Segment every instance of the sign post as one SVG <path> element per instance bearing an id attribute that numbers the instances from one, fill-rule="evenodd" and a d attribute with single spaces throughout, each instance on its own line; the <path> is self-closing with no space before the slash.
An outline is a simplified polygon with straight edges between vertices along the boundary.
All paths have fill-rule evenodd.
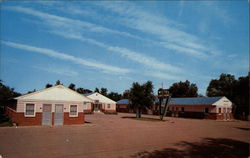
<path id="1" fill-rule="evenodd" d="M 160 106 L 159 111 L 160 119 L 163 120 L 163 119 L 166 115 L 167 113 L 168 105 L 170 104 L 171 96 L 168 90 L 169 89 L 164 89 L 160 88 L 158 91 L 158 95 Z M 164 101 L 165 100 L 164 110 L 162 113 L 162 104 Z"/>

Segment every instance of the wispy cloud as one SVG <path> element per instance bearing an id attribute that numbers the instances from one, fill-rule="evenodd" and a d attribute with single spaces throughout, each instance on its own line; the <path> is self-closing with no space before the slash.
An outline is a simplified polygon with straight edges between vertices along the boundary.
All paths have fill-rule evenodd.
<path id="1" fill-rule="evenodd" d="M 180 5 L 180 9 L 178 15 L 179 17 L 182 16 L 183 11 L 185 3 L 185 1 L 184 0 L 180 0 L 179 5 Z"/>
<path id="2" fill-rule="evenodd" d="M 126 57 L 131 60 L 141 64 L 148 67 L 158 70 L 162 70 L 172 72 L 180 72 L 183 71 L 179 68 L 175 66 L 168 64 L 164 63 L 160 61 L 155 58 L 148 56 L 142 54 L 128 49 L 116 46 L 111 46 L 95 40 L 93 39 L 86 38 L 79 34 L 75 34 L 72 32 L 68 33 L 67 31 L 62 32 L 60 31 L 55 31 L 50 33 L 56 33 L 54 34 L 60 35 L 66 38 L 76 39 L 81 41 L 90 43 L 100 47 L 105 48 L 105 49 L 119 54 Z"/>
<path id="3" fill-rule="evenodd" d="M 111 29 L 98 25 L 88 22 L 80 20 L 73 19 L 65 17 L 55 15 L 38 11 L 34 10 L 35 9 L 21 7 L 15 6 L 7 6 L 2 9 L 5 9 L 12 10 L 20 12 L 38 17 L 42 19 L 52 26 L 61 26 L 65 27 L 70 28 L 74 27 L 76 29 L 83 30 L 84 28 L 88 30 L 89 31 L 100 33 L 111 33 L 129 37 L 134 38 L 138 38 L 138 37 L 129 33 L 115 30 Z"/>
<path id="4" fill-rule="evenodd" d="M 63 53 L 50 49 L 37 47 L 28 45 L 11 42 L 6 41 L 2 41 L 2 44 L 4 44 L 11 47 L 28 51 L 42 54 L 55 58 L 73 62 L 73 63 L 77 64 L 94 68 L 100 70 L 109 72 L 120 73 L 127 73 L 131 72 L 129 69 L 121 68 L 104 64 L 102 63 L 95 62 L 77 57 Z"/>
<path id="5" fill-rule="evenodd" d="M 115 3 L 104 2 L 102 3 L 98 3 L 98 5 L 107 10 L 117 13 L 121 16 L 120 18 L 121 24 L 122 24 L 130 28 L 138 30 L 144 33 L 150 34 L 155 36 L 163 47 L 192 55 L 195 57 L 206 57 L 213 54 L 214 48 L 207 47 L 206 42 L 194 35 L 181 30 L 178 23 L 165 17 L 161 17 L 153 13 L 149 13 L 141 9 L 132 3 L 127 2 Z"/>
<path id="6" fill-rule="evenodd" d="M 129 27 L 140 30 L 147 33 L 155 35 L 159 40 L 142 39 L 142 37 L 131 35 L 130 33 L 117 31 L 80 20 L 76 20 L 69 18 L 64 17 L 46 13 L 28 8 L 18 7 L 8 7 L 5 9 L 9 9 L 38 17 L 41 19 L 43 24 L 48 26 L 49 29 L 48 32 L 62 36 L 66 38 L 78 40 L 90 43 L 107 50 L 112 52 L 119 53 L 123 57 L 125 57 L 135 62 L 147 67 L 147 70 L 153 70 L 150 72 L 144 72 L 146 76 L 151 76 L 162 79 L 177 80 L 181 78 L 186 73 L 182 69 L 178 67 L 159 60 L 153 57 L 145 55 L 141 52 L 137 52 L 123 47 L 111 45 L 106 44 L 97 40 L 84 37 L 83 34 L 87 31 L 104 33 L 117 34 L 145 41 L 156 45 L 160 45 L 168 49 L 173 50 L 195 56 L 196 57 L 207 57 L 206 53 L 203 52 L 203 50 L 207 51 L 205 46 L 199 43 L 193 42 L 198 39 L 194 36 L 189 34 L 178 30 L 179 24 L 172 21 L 164 18 L 162 19 L 153 15 L 151 15 L 145 12 L 137 11 L 134 14 L 131 9 L 127 10 L 125 16 L 131 17 L 130 19 L 125 17 L 123 19 L 127 23 L 130 23 L 129 20 L 132 20 Z M 102 68 L 108 70 L 107 73 L 112 72 L 119 72 L 114 67 L 110 68 L 105 68 L 105 66 L 89 65 L 98 69 Z M 131 72 L 131 70 L 123 69 L 123 73 Z M 91 62 L 87 62 L 84 60 L 85 65 L 94 64 Z M 172 74 L 182 74 L 180 75 L 174 75 Z"/>
<path id="7" fill-rule="evenodd" d="M 190 55 L 199 58 L 205 58 L 209 56 L 206 54 L 213 54 L 214 49 L 210 49 L 201 43 L 199 39 L 195 36 L 187 33 L 178 29 L 182 25 L 172 20 L 151 14 L 146 12 L 139 9 L 135 6 L 130 3 L 121 3 L 125 5 L 121 5 L 120 3 L 99 3 L 97 4 L 110 11 L 118 13 L 122 17 L 115 18 L 119 24 L 134 29 L 141 31 L 148 34 L 154 35 L 157 38 L 153 40 L 141 37 L 127 32 L 111 29 L 98 25 L 84 21 L 69 18 L 46 13 L 29 8 L 19 7 L 13 6 L 3 7 L 6 9 L 12 10 L 38 17 L 44 21 L 48 25 L 52 27 L 66 28 L 69 30 L 74 30 L 78 32 L 91 32 L 111 34 L 117 34 L 123 36 L 128 37 L 139 40 L 166 48 L 172 50 Z M 71 10 L 78 10 L 81 11 L 78 7 L 70 6 Z M 130 4 L 128 8 L 128 4 Z"/>
<path id="8" fill-rule="evenodd" d="M 46 66 L 33 66 L 34 69 L 35 67 L 35 69 L 44 71 L 54 74 L 62 75 L 64 76 L 75 77 L 79 75 L 79 73 L 73 70 L 72 70 L 65 68 L 56 67 Z"/>
<path id="9" fill-rule="evenodd" d="M 225 6 L 224 4 L 224 7 L 223 7 L 217 4 L 219 3 L 215 1 L 203 1 L 202 0 L 201 5 L 203 5 L 202 9 L 204 10 L 205 9 L 212 14 L 216 15 L 214 17 L 219 19 L 219 20 L 225 24 L 234 23 L 234 21 L 232 17 L 230 15 L 228 11 L 224 9 Z"/>

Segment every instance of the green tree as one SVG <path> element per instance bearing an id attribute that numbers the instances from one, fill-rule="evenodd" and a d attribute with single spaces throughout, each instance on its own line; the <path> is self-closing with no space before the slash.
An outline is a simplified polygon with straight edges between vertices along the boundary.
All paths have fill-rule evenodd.
<path id="1" fill-rule="evenodd" d="M 115 101 L 117 101 L 121 99 L 122 99 L 122 95 L 118 93 L 114 92 L 110 92 L 107 96 L 109 98 Z"/>
<path id="2" fill-rule="evenodd" d="M 137 118 L 141 118 L 141 116 L 142 110 L 148 107 L 151 107 L 153 103 L 154 99 L 153 90 L 153 85 L 151 81 L 147 81 L 147 82 L 142 85 L 141 86 L 138 82 L 134 82 L 130 90 L 130 94 L 129 99 L 130 99 L 132 108 L 136 108 L 137 112 L 136 111 L 136 116 Z"/>
<path id="3" fill-rule="evenodd" d="M 77 88 L 76 91 L 81 94 L 91 93 L 92 91 L 88 89 L 86 89 L 79 87 L 81 88 Z"/>
<path id="4" fill-rule="evenodd" d="M 75 86 L 76 85 L 72 83 L 67 87 L 75 91 L 76 86 L 75 88 Z"/>
<path id="5" fill-rule="evenodd" d="M 99 93 L 99 89 L 97 88 L 95 88 L 95 91 L 93 91 Z"/>
<path id="6" fill-rule="evenodd" d="M 249 77 L 250 75 L 243 77 L 239 77 L 239 78 L 236 82 L 234 86 L 233 95 L 233 97 L 232 102 L 236 104 L 235 111 L 235 117 L 238 118 L 244 117 L 241 119 L 246 119 L 245 116 L 249 115 L 249 100 L 250 102 L 249 94 L 250 96 L 249 92 L 250 82 L 249 82 L 250 77 Z"/>
<path id="7" fill-rule="evenodd" d="M 240 77 L 237 79 L 235 79 L 234 75 L 228 74 L 221 74 L 219 78 L 220 79 L 213 79 L 211 80 L 207 89 L 207 96 L 225 96 L 233 102 L 234 106 L 234 114 L 235 118 L 239 118 L 246 119 L 245 116 L 249 115 L 249 73 L 248 75 L 244 77 Z"/>
<path id="8" fill-rule="evenodd" d="M 63 84 L 59 81 L 61 80 L 57 80 L 55 85 L 61 85 Z"/>
<path id="9" fill-rule="evenodd" d="M 45 87 L 48 88 L 54 86 L 51 84 L 47 83 Z"/>
<path id="10" fill-rule="evenodd" d="M 0 80 L 0 101 L 5 101 L 9 99 L 11 99 L 15 97 L 20 96 L 21 94 L 15 91 L 14 88 L 10 88 L 9 86 L 5 85 L 4 85 L 2 80 Z"/>
<path id="11" fill-rule="evenodd" d="M 108 92 L 107 88 L 101 88 L 100 94 L 105 95 L 103 96 L 107 96 L 107 92 Z"/>
<path id="12" fill-rule="evenodd" d="M 125 90 L 123 93 L 122 99 L 123 98 L 124 99 L 128 99 L 129 97 L 130 91 L 129 90 Z"/>
<path id="13" fill-rule="evenodd" d="M 189 84 L 191 83 L 187 80 L 184 82 L 180 81 L 180 82 L 172 84 L 172 86 L 170 86 L 169 91 L 170 92 L 172 97 L 197 97 L 198 95 L 197 93 L 198 89 L 196 85 L 196 84 L 193 83 Z"/>
<path id="14" fill-rule="evenodd" d="M 28 94 L 31 93 L 36 92 L 36 89 L 34 89 L 32 90 L 27 92 Z"/>
<path id="15" fill-rule="evenodd" d="M 233 95 L 234 87 L 236 83 L 235 77 L 233 75 L 229 74 L 221 74 L 219 79 L 213 79 L 211 80 L 207 89 L 207 96 L 211 97 L 216 96 L 225 96 L 230 99 L 232 100 L 233 99 Z"/>

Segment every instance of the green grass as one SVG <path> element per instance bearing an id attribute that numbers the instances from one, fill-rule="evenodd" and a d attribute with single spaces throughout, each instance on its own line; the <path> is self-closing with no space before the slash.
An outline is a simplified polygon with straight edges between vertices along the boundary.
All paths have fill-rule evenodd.
<path id="1" fill-rule="evenodd" d="M 161 121 L 159 122 L 163 122 L 166 120 L 160 120 L 160 118 L 155 118 L 143 117 L 139 118 L 133 117 L 129 117 L 125 116 L 121 118 L 126 118 L 136 120 L 147 121 L 158 122 Z"/>
<path id="2" fill-rule="evenodd" d="M 12 126 L 12 122 L 6 115 L 0 114 L 0 127 L 3 127 Z"/>

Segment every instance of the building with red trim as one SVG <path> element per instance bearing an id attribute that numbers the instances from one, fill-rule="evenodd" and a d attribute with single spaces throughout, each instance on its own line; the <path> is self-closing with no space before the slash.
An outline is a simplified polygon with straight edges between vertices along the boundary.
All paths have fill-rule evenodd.
<path id="1" fill-rule="evenodd" d="M 88 93 L 83 95 L 91 99 L 92 101 L 93 99 L 93 103 L 90 105 L 85 105 L 84 108 L 84 113 L 102 112 L 105 113 L 116 113 L 116 102 L 105 96 L 97 92 L 92 92 L 94 93 Z"/>
<path id="2" fill-rule="evenodd" d="M 90 106 L 94 101 L 89 98 L 82 95 L 62 85 L 59 85 L 52 87 L 31 93 L 20 96 L 8 102 L 7 105 L 6 114 L 10 117 L 12 121 L 18 125 L 24 126 L 35 125 L 47 125 L 51 126 L 56 125 L 65 125 L 80 124 L 84 124 L 85 118 L 83 108 L 85 106 Z"/>
<path id="3" fill-rule="evenodd" d="M 232 102 L 228 99 L 225 97 L 194 97 L 192 98 L 171 98 L 170 104 L 168 108 L 167 116 L 177 117 L 196 118 L 204 119 L 225 120 L 229 120 L 233 119 L 232 110 Z M 133 112 L 133 110 L 129 109 L 129 100 L 127 99 L 122 99 L 124 100 L 119 100 L 117 103 L 117 111 L 120 112 Z M 158 115 L 159 113 L 159 102 L 156 100 L 154 105 L 152 105 L 152 109 L 147 109 L 148 113 L 153 111 L 154 114 Z M 163 110 L 164 106 L 163 104 L 162 107 L 162 112 Z"/>

